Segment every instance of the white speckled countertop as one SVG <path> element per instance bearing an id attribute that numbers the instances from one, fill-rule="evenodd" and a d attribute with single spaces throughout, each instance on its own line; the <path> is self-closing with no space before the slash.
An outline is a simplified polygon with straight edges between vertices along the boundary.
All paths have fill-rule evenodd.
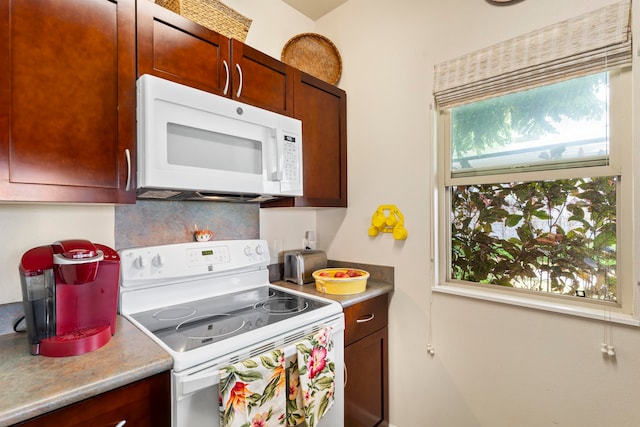
<path id="1" fill-rule="evenodd" d="M 29 354 L 26 334 L 13 334 L 0 335 L 0 426 L 8 426 L 40 415 L 171 369 L 173 360 L 169 354 L 124 318 L 118 316 L 115 334 L 106 345 L 95 351 L 78 356 L 57 358 L 38 356 Z"/>

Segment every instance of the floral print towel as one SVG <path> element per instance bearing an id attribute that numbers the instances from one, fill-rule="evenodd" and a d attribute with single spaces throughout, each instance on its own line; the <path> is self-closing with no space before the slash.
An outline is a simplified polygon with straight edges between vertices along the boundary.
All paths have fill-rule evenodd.
<path id="1" fill-rule="evenodd" d="M 307 422 L 308 427 L 315 427 L 326 412 L 333 405 L 335 386 L 335 369 L 333 343 L 333 330 L 330 326 L 308 337 L 296 346 L 297 350 L 297 377 L 295 369 L 290 369 L 289 388 L 289 396 L 287 420 L 289 426 L 299 425 L 303 420 Z M 294 390 L 298 386 L 298 391 Z M 292 396 L 296 397 L 292 401 Z"/>
<path id="2" fill-rule="evenodd" d="M 221 370 L 220 387 L 220 427 L 270 427 L 284 424 L 287 397 L 286 390 L 285 358 L 281 350 L 274 351 L 232 365 Z"/>

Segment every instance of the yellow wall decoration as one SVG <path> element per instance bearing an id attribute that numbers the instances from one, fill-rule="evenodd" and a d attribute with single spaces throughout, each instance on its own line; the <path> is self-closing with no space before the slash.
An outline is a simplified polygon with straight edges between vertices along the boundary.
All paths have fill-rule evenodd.
<path id="1" fill-rule="evenodd" d="M 393 237 L 397 240 L 406 240 L 408 233 L 404 226 L 404 216 L 395 205 L 380 205 L 372 217 L 371 226 L 368 231 L 368 235 L 372 237 L 378 236 L 379 232 L 388 233 L 393 233 Z"/>

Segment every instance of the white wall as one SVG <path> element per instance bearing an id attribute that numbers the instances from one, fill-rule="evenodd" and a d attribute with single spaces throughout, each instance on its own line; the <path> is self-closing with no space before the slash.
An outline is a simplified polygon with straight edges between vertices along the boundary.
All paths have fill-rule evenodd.
<path id="1" fill-rule="evenodd" d="M 390 345 L 391 423 L 399 427 L 433 426 L 444 427 L 639 426 L 640 416 L 634 397 L 640 380 L 640 331 L 633 327 L 607 326 L 601 322 L 440 294 L 430 295 L 432 271 L 430 184 L 432 171 L 430 106 L 434 64 L 605 5 L 614 0 L 527 0 L 499 8 L 483 0 L 350 0 L 313 24 L 312 30 L 330 38 L 341 52 L 344 73 L 338 85 L 348 91 L 348 149 L 349 209 L 316 209 L 315 218 L 307 211 L 261 211 L 261 235 L 273 238 L 284 234 L 285 245 L 296 245 L 305 227 L 316 226 L 319 247 L 328 251 L 329 258 L 395 266 L 396 290 L 390 307 Z M 272 3 L 230 0 L 226 3 L 255 19 L 247 42 L 262 43 L 259 48 L 277 57 L 290 34 L 282 34 L 282 20 L 272 12 Z M 373 213 L 379 204 L 396 204 L 404 214 L 409 239 L 400 243 L 387 234 L 372 239 L 366 234 Z M 606 330 L 617 352 L 616 358 L 604 357 L 599 348 Z M 428 344 L 433 343 L 436 353 L 431 357 L 426 350 Z M 290 227 L 283 227 L 281 220 L 285 218 Z"/>
<path id="2" fill-rule="evenodd" d="M 114 206 L 79 205 L 27 204 L 0 204 L 0 304 L 22 301 L 22 297 L 18 272 L 18 268 L 22 254 L 32 247 L 50 244 L 58 240 L 75 239 L 86 239 L 112 247 L 114 243 Z"/>
<path id="3" fill-rule="evenodd" d="M 114 206 L 107 205 L 4 204 L 0 203 L 0 304 L 22 301 L 18 270 L 21 255 L 30 248 L 51 243 L 57 240 L 75 238 L 87 239 L 113 247 L 114 243 Z M 280 0 L 233 0 L 225 3 L 251 18 L 255 17 L 246 42 L 258 49 L 279 59 L 281 50 L 287 40 L 298 33 L 311 31 L 314 25 L 313 21 L 302 15 Z M 290 218 L 288 233 L 282 233 L 275 225 L 272 235 L 290 245 L 284 249 L 300 248 L 305 229 L 315 230 L 315 214 L 311 211 Z M 266 218 L 267 230 L 275 223 Z M 271 236 L 267 232 L 266 239 Z"/>
<path id="4" fill-rule="evenodd" d="M 344 71 L 340 85 L 348 91 L 349 208 L 328 250 L 329 258 L 395 265 L 396 289 L 390 308 L 390 344 L 391 422 L 399 427 L 428 426 L 630 426 L 640 425 L 640 413 L 633 397 L 640 382 L 640 331 L 631 327 L 611 326 L 610 333 L 618 356 L 610 358 L 599 352 L 605 329 L 604 323 L 446 295 L 428 293 L 432 283 L 430 211 L 431 135 L 433 128 L 429 115 L 434 64 L 605 5 L 615 0 L 525 0 L 508 6 L 496 7 L 483 0 L 351 0 L 317 22 L 316 31 L 329 36 L 341 51 Z M 376 205 L 394 202 L 404 214 L 409 235 L 405 243 L 393 241 L 389 235 L 367 238 L 366 229 Z M 431 357 L 426 351 L 431 332 L 436 353 Z M 317 224 L 322 224 L 325 213 L 319 210 Z"/>
<path id="5" fill-rule="evenodd" d="M 483 0 L 351 0 L 314 23 L 278 0 L 228 0 L 224 2 L 254 20 L 246 42 L 278 59 L 285 41 L 298 33 L 314 31 L 324 34 L 336 44 L 343 58 L 343 76 L 338 85 L 348 91 L 349 209 L 261 210 L 261 237 L 283 240 L 283 250 L 297 248 L 305 229 L 317 229 L 318 247 L 328 250 L 329 258 L 395 266 L 396 289 L 390 308 L 390 347 L 391 422 L 399 427 L 441 427 L 640 426 L 640 416 L 635 397 L 640 378 L 640 332 L 636 328 L 612 326 L 609 331 L 618 356 L 607 358 L 599 352 L 606 326 L 599 322 L 439 294 L 431 296 L 430 176 L 432 172 L 430 107 L 433 64 L 609 3 L 613 0 L 526 0 L 507 7 L 493 6 Z M 16 268 L 21 253 L 28 248 L 63 238 L 84 236 L 108 245 L 113 241 L 113 207 L 0 205 L 0 303 L 21 300 Z M 381 204 L 396 204 L 404 214 L 408 240 L 396 242 L 388 233 L 371 239 L 366 235 L 374 210 Z M 433 335 L 434 356 L 427 355 L 430 331 Z"/>

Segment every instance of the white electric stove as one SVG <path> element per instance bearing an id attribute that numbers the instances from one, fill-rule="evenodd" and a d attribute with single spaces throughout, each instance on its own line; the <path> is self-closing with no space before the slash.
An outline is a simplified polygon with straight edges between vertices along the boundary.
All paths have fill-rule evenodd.
<path id="1" fill-rule="evenodd" d="M 219 427 L 217 406 L 219 373 L 220 369 L 233 363 L 279 348 L 295 353 L 295 343 L 329 325 L 334 331 L 336 377 L 334 405 L 320 421 L 319 427 L 338 427 L 343 425 L 344 317 L 339 303 L 271 285 L 267 268 L 270 259 L 267 243 L 262 240 L 229 240 L 225 241 L 197 242 L 133 248 L 121 250 L 120 313 L 170 353 L 174 360 L 172 376 L 172 427 Z"/>

